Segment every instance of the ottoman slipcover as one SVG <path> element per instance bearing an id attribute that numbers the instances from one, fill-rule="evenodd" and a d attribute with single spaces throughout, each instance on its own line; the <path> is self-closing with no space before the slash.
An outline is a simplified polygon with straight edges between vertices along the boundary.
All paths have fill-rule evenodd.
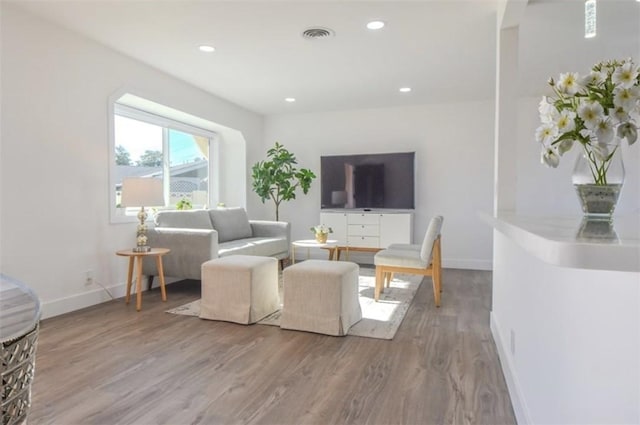
<path id="1" fill-rule="evenodd" d="M 320 260 L 307 260 L 288 267 L 283 271 L 283 281 L 284 299 L 281 317 L 281 328 L 306 331 L 337 336 L 346 335 L 350 327 L 362 318 L 362 313 L 359 301 L 358 283 L 359 277 L 359 267 L 356 263 Z"/>
<path id="2" fill-rule="evenodd" d="M 200 318 L 204 319 L 219 320 L 245 324 L 255 323 L 280 308 L 280 304 L 278 288 L 278 260 L 270 257 L 236 255 L 210 260 L 202 264 L 202 292 Z"/>

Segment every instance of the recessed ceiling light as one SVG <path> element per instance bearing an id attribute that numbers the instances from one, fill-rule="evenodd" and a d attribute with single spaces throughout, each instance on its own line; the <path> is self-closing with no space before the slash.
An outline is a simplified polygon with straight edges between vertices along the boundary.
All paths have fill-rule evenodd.
<path id="1" fill-rule="evenodd" d="M 368 23 L 367 23 L 366 27 L 369 29 L 373 30 L 377 30 L 383 28 L 385 25 L 386 24 L 382 21 L 372 21 Z"/>
<path id="2" fill-rule="evenodd" d="M 409 87 L 403 87 L 399 89 L 400 92 L 405 93 L 411 92 L 412 89 Z"/>
<path id="3" fill-rule="evenodd" d="M 210 53 L 215 51 L 215 48 L 211 46 L 207 45 L 202 45 L 198 47 L 200 51 Z"/>
<path id="4" fill-rule="evenodd" d="M 285 97 L 285 101 L 291 103 L 296 101 L 296 99 L 291 97 L 287 97 L 286 99 Z"/>

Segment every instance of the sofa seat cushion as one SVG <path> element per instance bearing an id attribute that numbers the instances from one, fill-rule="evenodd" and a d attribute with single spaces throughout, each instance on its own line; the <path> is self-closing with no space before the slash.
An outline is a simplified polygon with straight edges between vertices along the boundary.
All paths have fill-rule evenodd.
<path id="1" fill-rule="evenodd" d="M 169 210 L 165 211 L 160 211 L 155 214 L 155 225 L 158 227 L 180 228 L 197 229 L 213 229 L 211 220 L 207 210 L 194 210 L 180 211 Z"/>
<path id="2" fill-rule="evenodd" d="M 244 255 L 267 256 L 272 256 L 277 253 L 286 252 L 288 249 L 288 244 L 286 238 L 262 238 L 247 238 L 220 243 L 218 253 L 219 257 L 223 257 L 231 255 Z"/>
<path id="3" fill-rule="evenodd" d="M 224 209 L 215 209 L 209 210 L 212 225 L 214 229 L 218 231 L 218 241 L 219 243 L 252 237 L 252 231 L 246 211 L 242 208 L 228 208 Z"/>

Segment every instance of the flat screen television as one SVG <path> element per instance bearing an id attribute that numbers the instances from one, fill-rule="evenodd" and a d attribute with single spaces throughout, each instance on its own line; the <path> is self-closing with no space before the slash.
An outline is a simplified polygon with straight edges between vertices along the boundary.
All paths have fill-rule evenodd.
<path id="1" fill-rule="evenodd" d="M 321 209 L 414 209 L 414 174 L 415 152 L 397 153 L 344 155 L 321 156 Z"/>

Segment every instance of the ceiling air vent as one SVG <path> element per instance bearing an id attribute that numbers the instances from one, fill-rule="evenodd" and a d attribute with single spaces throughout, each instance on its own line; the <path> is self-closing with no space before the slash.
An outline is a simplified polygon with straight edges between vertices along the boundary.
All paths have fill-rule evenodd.
<path id="1" fill-rule="evenodd" d="M 312 27 L 314 28 L 309 28 L 303 31 L 302 36 L 306 39 L 325 39 L 334 36 L 334 31 L 330 29 L 321 27 Z"/>

